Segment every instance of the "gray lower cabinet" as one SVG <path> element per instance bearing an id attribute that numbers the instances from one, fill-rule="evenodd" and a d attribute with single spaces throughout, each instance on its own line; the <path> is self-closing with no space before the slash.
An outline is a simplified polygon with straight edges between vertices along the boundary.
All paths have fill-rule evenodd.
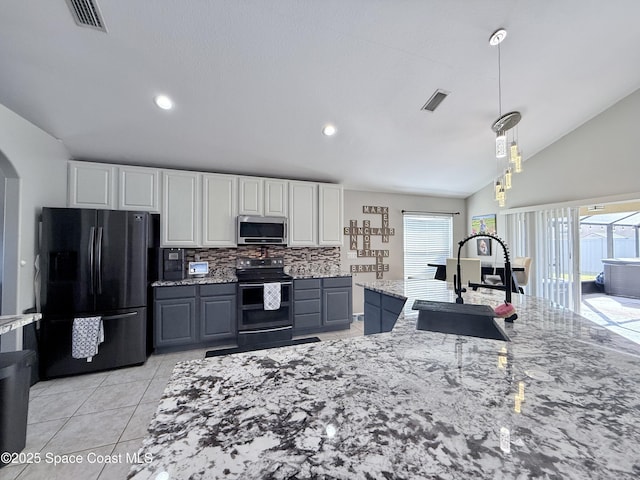
<path id="1" fill-rule="evenodd" d="M 160 287 L 154 289 L 154 348 L 187 345 L 196 343 L 198 335 L 196 327 L 196 286 L 177 286 L 175 287 Z"/>
<path id="2" fill-rule="evenodd" d="M 204 346 L 225 341 L 235 341 L 237 327 L 236 322 L 236 283 L 162 287 L 154 287 L 154 348 L 161 351 L 175 347 L 191 347 Z"/>
<path id="3" fill-rule="evenodd" d="M 322 326 L 321 307 L 321 279 L 296 279 L 294 282 L 294 334 L 309 333 L 320 330 Z"/>
<path id="4" fill-rule="evenodd" d="M 349 329 L 352 316 L 352 277 L 332 277 L 320 279 L 294 279 L 294 335 L 344 329 Z"/>
<path id="5" fill-rule="evenodd" d="M 237 331 L 237 325 L 236 284 L 214 284 L 200 286 L 200 339 L 204 341 L 235 340 Z"/>
<path id="6" fill-rule="evenodd" d="M 373 291 L 369 289 L 365 289 L 364 294 L 364 334 L 366 335 L 391 331 L 403 309 L 406 299 L 403 299 Z"/>
<path id="7" fill-rule="evenodd" d="M 338 277 L 334 278 L 326 278 L 322 280 L 322 320 L 323 326 L 333 329 L 349 328 L 352 318 L 352 281 L 351 277 Z"/>
<path id="8" fill-rule="evenodd" d="M 191 348 L 236 341 L 237 329 L 237 283 L 157 287 L 153 289 L 154 294 L 153 319 L 153 344 L 155 351 L 165 351 L 178 349 L 178 347 Z M 299 335 L 350 328 L 352 316 L 352 277 L 332 277 L 320 279 L 294 279 L 294 334 Z"/>

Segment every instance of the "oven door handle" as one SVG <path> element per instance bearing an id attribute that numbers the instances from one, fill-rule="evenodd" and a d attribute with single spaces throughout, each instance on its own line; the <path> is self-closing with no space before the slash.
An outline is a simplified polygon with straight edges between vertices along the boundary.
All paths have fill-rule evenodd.
<path id="1" fill-rule="evenodd" d="M 279 283 L 283 286 L 287 286 L 292 285 L 292 282 L 288 281 L 290 282 L 272 282 L 252 283 L 239 283 L 239 287 L 263 287 L 265 284 L 270 283 Z"/>
<path id="2" fill-rule="evenodd" d="M 263 333 L 281 331 L 285 330 L 292 329 L 292 326 L 288 325 L 290 326 L 278 327 L 269 329 L 249 330 L 239 331 L 238 334 L 252 334 Z"/>

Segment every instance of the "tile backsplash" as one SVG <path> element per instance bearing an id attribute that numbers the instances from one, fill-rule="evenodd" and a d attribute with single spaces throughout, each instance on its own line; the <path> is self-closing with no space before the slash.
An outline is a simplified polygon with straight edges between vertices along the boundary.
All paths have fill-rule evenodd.
<path id="1" fill-rule="evenodd" d="M 210 275 L 224 275 L 235 274 L 236 258 L 241 257 L 260 258 L 264 256 L 275 257 L 284 257 L 285 270 L 292 274 L 307 273 L 327 273 L 339 271 L 341 262 L 340 247 L 294 247 L 272 246 L 259 247 L 249 246 L 236 247 L 238 248 L 185 249 L 185 261 L 208 261 Z"/>

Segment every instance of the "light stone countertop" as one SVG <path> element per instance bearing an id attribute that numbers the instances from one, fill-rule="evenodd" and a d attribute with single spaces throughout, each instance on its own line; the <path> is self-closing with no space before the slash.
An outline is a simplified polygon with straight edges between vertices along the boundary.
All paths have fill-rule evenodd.
<path id="1" fill-rule="evenodd" d="M 214 284 L 221 283 L 228 283 L 237 282 L 237 277 L 233 274 L 219 274 L 217 275 L 213 275 L 201 277 L 196 277 L 186 278 L 182 280 L 162 280 L 153 282 L 150 286 L 154 287 L 181 286 Z"/>
<path id="2" fill-rule="evenodd" d="M 152 287 L 180 286 L 191 285 L 200 285 L 237 282 L 237 277 L 233 274 L 225 274 L 213 275 L 209 276 L 188 278 L 181 280 L 169 281 L 171 280 L 156 281 L 152 283 Z M 331 271 L 329 272 L 289 273 L 295 279 L 331 278 L 335 277 L 350 277 L 352 273 L 337 271 Z"/>
<path id="3" fill-rule="evenodd" d="M 4 316 L 0 316 L 0 335 L 7 333 L 13 330 L 29 324 L 39 320 L 43 317 L 40 313 L 29 313 L 31 314 L 8 315 Z"/>
<path id="4" fill-rule="evenodd" d="M 408 306 L 392 332 L 178 363 L 152 420 L 140 453 L 149 455 L 152 462 L 133 466 L 129 478 L 152 479 L 160 472 L 167 471 L 170 479 L 326 478 L 351 479 L 390 478 L 396 479 L 529 478 L 566 479 L 598 478 L 635 479 L 640 476 L 640 396 L 640 346 L 603 329 L 576 314 L 538 298 L 513 295 L 519 317 L 512 325 L 497 320 L 512 340 L 506 342 L 415 330 L 416 314 L 410 309 L 414 299 L 453 301 L 455 296 L 443 281 L 369 281 L 365 287 L 407 298 Z M 497 306 L 505 292 L 481 290 L 464 294 L 465 302 Z"/>

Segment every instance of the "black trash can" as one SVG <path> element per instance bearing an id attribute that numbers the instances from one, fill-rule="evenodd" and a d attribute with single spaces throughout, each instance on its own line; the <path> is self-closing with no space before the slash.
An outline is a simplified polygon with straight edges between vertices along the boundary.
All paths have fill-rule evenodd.
<path id="1" fill-rule="evenodd" d="M 34 351 L 28 350 L 0 353 L 0 452 L 18 453 L 25 447 L 31 371 L 31 367 L 36 357 Z M 6 465 L 0 459 L 0 467 Z"/>

